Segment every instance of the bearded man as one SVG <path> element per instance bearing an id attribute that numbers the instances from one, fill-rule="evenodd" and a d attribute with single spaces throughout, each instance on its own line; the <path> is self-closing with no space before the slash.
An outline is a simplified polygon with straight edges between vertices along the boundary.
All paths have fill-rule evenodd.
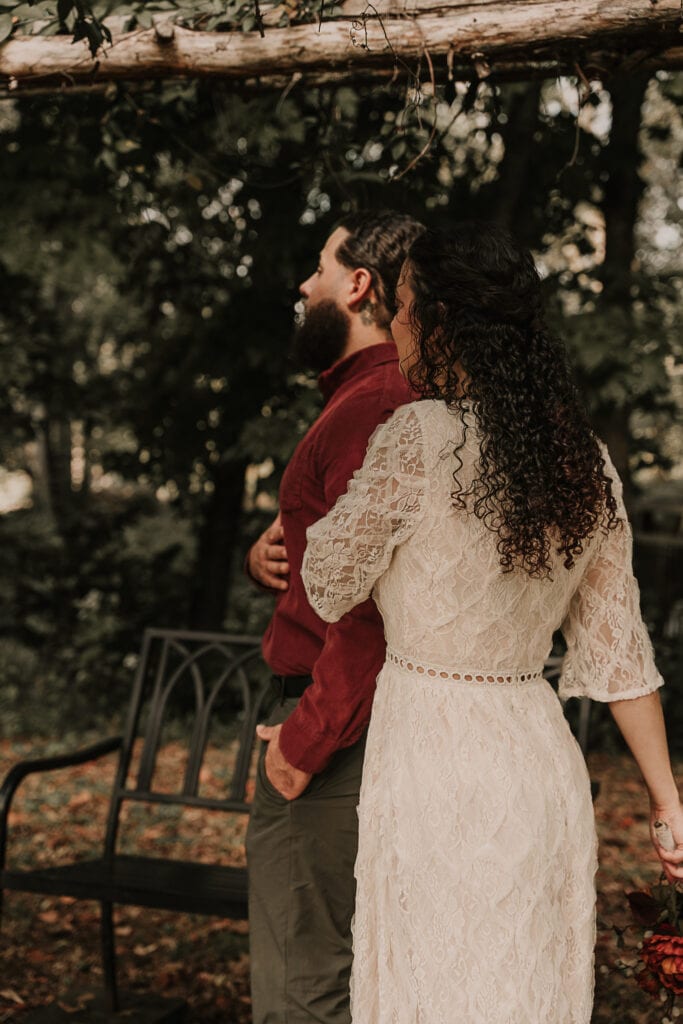
<path id="1" fill-rule="evenodd" d="M 264 741 L 247 839 L 250 886 L 250 943 L 254 1024 L 350 1024 L 349 981 L 352 953 L 351 928 L 355 891 L 353 871 L 357 848 L 357 808 L 364 744 L 377 675 L 383 663 L 385 646 L 382 621 L 371 599 L 331 626 L 322 622 L 309 605 L 299 576 L 308 527 L 328 512 L 362 463 L 370 435 L 397 407 L 413 398 L 401 374 L 389 328 L 398 275 L 408 247 L 423 227 L 407 215 L 358 213 L 343 220 L 327 239 L 314 273 L 300 286 L 306 316 L 296 339 L 296 350 L 304 364 L 320 372 L 319 383 L 325 402 L 323 411 L 298 446 L 282 478 L 279 516 L 249 550 L 246 566 L 252 579 L 277 594 L 275 610 L 263 642 L 264 656 L 274 675 L 277 700 L 267 724 L 257 730 Z"/>

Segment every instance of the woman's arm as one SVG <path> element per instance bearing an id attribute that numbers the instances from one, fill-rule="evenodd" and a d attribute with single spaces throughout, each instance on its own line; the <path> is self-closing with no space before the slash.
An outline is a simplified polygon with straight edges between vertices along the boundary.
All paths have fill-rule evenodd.
<path id="1" fill-rule="evenodd" d="M 347 492 L 339 497 L 330 512 L 307 530 L 307 546 L 302 565 L 301 575 L 310 604 L 319 616 L 327 622 L 336 622 L 352 608 L 368 598 L 376 581 L 388 568 L 396 547 L 406 541 L 417 528 L 426 510 L 425 491 L 427 486 L 424 445 L 417 402 L 400 407 L 371 437 L 363 464 L 350 481 Z"/>
<path id="2" fill-rule="evenodd" d="M 683 880 L 683 810 L 671 767 L 661 704 L 657 690 L 663 681 L 656 667 L 651 641 L 640 611 L 639 589 L 632 570 L 632 534 L 625 510 L 621 484 L 605 450 L 605 468 L 611 480 L 621 526 L 595 538 L 593 552 L 571 601 L 563 629 L 568 648 L 560 686 L 560 696 L 586 695 L 595 700 L 609 702 L 613 717 L 639 765 L 650 797 L 651 811 L 650 827 L 653 844 L 669 882 Z M 667 852 L 657 840 L 653 824 L 658 820 L 666 823 L 674 839 L 676 849 Z"/>
<path id="3" fill-rule="evenodd" d="M 658 691 L 633 699 L 610 701 L 610 710 L 640 769 L 649 794 L 651 811 L 650 822 L 651 838 L 669 882 L 683 881 L 683 810 L 670 762 L 664 719 L 659 695 Z M 657 843 L 653 825 L 658 820 L 667 823 L 677 846 L 673 852 L 667 852 Z"/>

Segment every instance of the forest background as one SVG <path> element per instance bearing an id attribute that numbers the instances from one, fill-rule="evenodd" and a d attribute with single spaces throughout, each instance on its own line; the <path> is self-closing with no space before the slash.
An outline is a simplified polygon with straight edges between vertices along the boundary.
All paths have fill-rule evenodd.
<path id="1" fill-rule="evenodd" d="M 82 34 L 93 51 L 106 41 L 96 19 L 111 14 L 122 30 L 143 33 L 160 19 L 211 32 L 241 32 L 258 39 L 257 5 L 250 0 L 156 0 L 121 4 L 113 0 L 0 0 L 0 767 L 42 751 L 64 750 L 119 730 L 146 625 L 259 633 L 269 617 L 273 599 L 249 586 L 240 572 L 245 551 L 275 514 L 281 470 L 320 406 L 315 381 L 291 363 L 288 353 L 300 282 L 313 271 L 319 248 L 337 220 L 353 208 L 395 207 L 442 228 L 467 216 L 502 221 L 533 251 L 543 276 L 550 321 L 569 343 L 586 404 L 619 469 L 635 529 L 635 555 L 644 612 L 667 685 L 662 692 L 678 771 L 683 753 L 683 303 L 683 72 L 645 71 L 638 55 L 616 49 L 597 78 L 565 49 L 566 77 L 501 79 L 485 61 L 467 58 L 453 70 L 446 57 L 396 60 L 395 74 L 294 75 L 280 83 L 251 80 L 102 81 L 107 60 L 92 78 L 3 78 L 1 44 L 20 35 Z M 600 853 L 595 1024 L 662 1024 L 663 1005 L 639 990 L 623 964 L 617 938 L 630 920 L 623 889 L 645 887 L 655 879 L 642 788 L 630 759 L 613 756 L 618 740 L 596 708 L 591 717 L 589 769 L 601 792 L 596 806 Z M 120 907 L 115 921 L 123 985 L 187 999 L 192 1021 L 250 1021 L 246 925 Z M 0 955 L 0 1020 L 8 1021 L 65 998 L 64 986 L 100 985 L 97 912 L 92 904 L 14 894 L 7 902 Z M 13 814 L 11 862 L 49 863 L 91 854 L 101 841 L 115 765 L 104 762 L 26 783 Z M 243 842 L 210 814 L 198 812 L 185 835 L 172 818 L 153 819 L 146 811 L 129 824 L 137 850 L 243 861 Z M 261 0 L 267 28 L 336 17 L 337 7 L 307 0 Z M 220 792 L 227 759 L 221 734 L 206 779 Z M 164 749 L 178 777 L 183 750 L 171 734 Z"/>
<path id="2" fill-rule="evenodd" d="M 431 81 L 420 68 L 395 82 L 307 86 L 304 79 L 280 90 L 197 80 L 6 92 L 0 96 L 0 628 L 0 729 L 4 735 L 61 735 L 65 722 L 85 731 L 124 708 L 145 625 L 260 632 L 270 614 L 270 597 L 249 588 L 240 572 L 245 550 L 275 514 L 281 469 L 320 406 L 314 380 L 292 365 L 288 355 L 299 282 L 308 276 L 331 226 L 351 208 L 394 207 L 440 227 L 473 215 L 503 222 L 534 251 L 544 279 L 550 319 L 570 345 L 586 403 L 622 474 L 636 529 L 636 553 L 645 613 L 668 687 L 668 713 L 673 740 L 683 745 L 683 480 L 682 249 L 683 73 L 670 70 L 588 81 L 582 74 L 542 81 Z M 16 18 L 36 16 L 35 5 L 0 4 Z"/>

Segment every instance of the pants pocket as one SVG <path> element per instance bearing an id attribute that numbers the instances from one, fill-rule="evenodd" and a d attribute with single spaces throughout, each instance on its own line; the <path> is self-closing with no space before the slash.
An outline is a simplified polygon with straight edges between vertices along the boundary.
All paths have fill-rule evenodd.
<path id="1" fill-rule="evenodd" d="M 265 766 L 265 758 L 268 744 L 264 742 L 258 759 L 256 777 L 256 787 L 254 803 L 260 803 L 264 800 L 269 803 L 275 802 L 279 804 L 284 804 L 289 802 L 279 792 L 273 785 L 268 778 Z"/>

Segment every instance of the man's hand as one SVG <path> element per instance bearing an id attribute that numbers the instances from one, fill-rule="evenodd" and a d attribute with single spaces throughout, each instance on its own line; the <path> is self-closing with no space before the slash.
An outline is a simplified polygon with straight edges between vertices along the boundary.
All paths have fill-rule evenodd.
<path id="1" fill-rule="evenodd" d="M 279 733 L 283 725 L 279 724 L 271 727 L 263 725 L 258 725 L 256 731 L 258 738 L 269 743 L 265 758 L 265 768 L 267 777 L 272 786 L 287 800 L 294 800 L 302 794 L 310 782 L 312 775 L 302 771 L 289 764 L 280 750 L 279 741 Z"/>
<path id="2" fill-rule="evenodd" d="M 283 591 L 288 588 L 288 581 L 284 578 L 289 572 L 286 549 L 284 543 L 284 534 L 279 514 L 274 521 L 255 542 L 250 549 L 247 558 L 247 565 L 249 573 L 255 581 L 265 587 Z"/>

